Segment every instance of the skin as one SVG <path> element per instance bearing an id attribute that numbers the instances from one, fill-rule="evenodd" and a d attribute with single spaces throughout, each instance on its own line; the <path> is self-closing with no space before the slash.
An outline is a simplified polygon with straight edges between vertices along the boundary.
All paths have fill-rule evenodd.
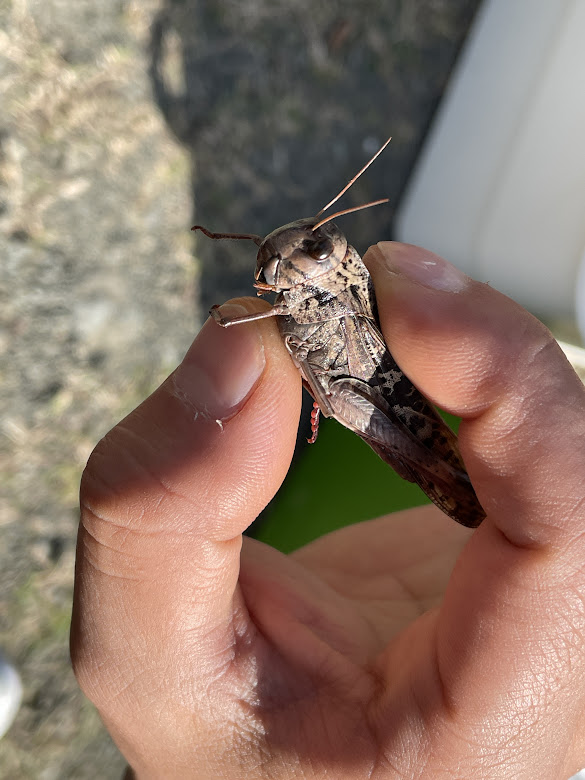
<path id="1" fill-rule="evenodd" d="M 292 456 L 300 406 L 300 380 L 271 319 L 224 329 L 208 321 L 178 371 L 99 443 L 84 472 L 71 646 L 75 673 L 138 778 L 284 778 L 352 780 L 567 778 L 585 764 L 585 390 L 547 330 L 521 307 L 488 286 L 471 280 L 432 254 L 398 243 L 371 247 L 365 258 L 374 278 L 384 336 L 400 366 L 432 401 L 462 418 L 459 443 L 473 483 L 488 518 L 472 533 L 431 507 L 410 510 L 337 531 L 287 556 L 240 535 L 281 486 Z M 251 312 L 267 304 L 245 298 L 238 302 Z M 224 400 L 210 413 L 201 398 Z M 205 372 L 212 375 L 214 392 L 205 394 Z"/>

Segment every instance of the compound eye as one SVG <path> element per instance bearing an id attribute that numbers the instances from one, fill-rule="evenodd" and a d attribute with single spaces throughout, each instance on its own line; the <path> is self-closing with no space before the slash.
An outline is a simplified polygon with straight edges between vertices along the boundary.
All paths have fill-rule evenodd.
<path id="1" fill-rule="evenodd" d="M 309 243 L 306 249 L 307 254 L 313 259 L 319 262 L 326 260 L 333 252 L 333 243 L 330 238 L 323 238 Z"/>

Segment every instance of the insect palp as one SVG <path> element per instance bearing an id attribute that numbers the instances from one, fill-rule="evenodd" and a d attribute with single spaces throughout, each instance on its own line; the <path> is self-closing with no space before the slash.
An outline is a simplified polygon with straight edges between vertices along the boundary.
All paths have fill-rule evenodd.
<path id="1" fill-rule="evenodd" d="M 255 280 L 260 286 L 260 288 L 265 287 L 272 289 L 276 283 L 278 273 L 279 265 L 282 259 L 281 254 L 277 252 L 268 259 L 264 261 L 260 267 L 258 267 L 255 276 Z"/>

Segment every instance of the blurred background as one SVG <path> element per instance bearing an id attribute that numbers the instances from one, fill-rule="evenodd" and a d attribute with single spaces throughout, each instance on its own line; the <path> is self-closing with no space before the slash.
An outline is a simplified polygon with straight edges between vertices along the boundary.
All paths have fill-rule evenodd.
<path id="1" fill-rule="evenodd" d="M 391 146 L 344 198 L 347 206 L 386 196 L 390 204 L 343 219 L 344 232 L 362 254 L 370 243 L 399 235 L 411 239 L 412 225 L 427 219 L 416 192 L 427 191 L 420 151 L 436 118 L 456 63 L 480 5 L 479 0 L 342 0 L 334 3 L 289 0 L 0 0 L 0 651 L 20 671 L 24 699 L 13 726 L 0 741 L 0 778 L 115 778 L 125 766 L 91 706 L 82 697 L 70 671 L 68 649 L 79 478 L 94 443 L 175 368 L 212 305 L 234 295 L 251 294 L 255 247 L 245 242 L 210 242 L 189 232 L 194 221 L 212 230 L 265 233 L 291 220 L 316 213 L 391 134 Z M 324 423 L 316 446 L 300 451 L 283 489 L 253 529 L 257 536 L 287 551 L 337 525 L 425 501 L 419 490 L 400 481 L 360 440 L 335 424 Z M 545 314 L 571 341 L 578 341 L 573 307 L 564 305 Z M 467 220 L 444 215 L 439 223 L 453 234 Z M 326 490 L 330 473 L 346 492 Z M 299 440 L 308 434 L 308 421 L 303 422 Z"/>

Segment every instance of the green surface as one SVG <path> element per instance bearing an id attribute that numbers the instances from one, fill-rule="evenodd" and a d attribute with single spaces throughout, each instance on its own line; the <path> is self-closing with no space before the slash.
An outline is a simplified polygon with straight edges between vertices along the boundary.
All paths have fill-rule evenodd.
<path id="1" fill-rule="evenodd" d="M 317 443 L 307 447 L 289 474 L 270 509 L 254 532 L 254 537 L 286 553 L 329 532 L 353 523 L 377 517 L 384 514 L 431 502 L 418 486 L 403 480 L 356 435 L 335 421 L 321 419 Z M 459 423 L 458 419 L 441 413 L 451 427 L 456 430 Z"/>
<path id="2" fill-rule="evenodd" d="M 401 509 L 429 502 L 418 486 L 403 480 L 357 436 L 333 420 L 325 420 L 320 423 L 319 437 L 315 444 L 307 447 L 287 478 L 270 510 L 254 533 L 255 537 L 285 552 L 290 551 L 326 533 L 347 525 Z"/>

